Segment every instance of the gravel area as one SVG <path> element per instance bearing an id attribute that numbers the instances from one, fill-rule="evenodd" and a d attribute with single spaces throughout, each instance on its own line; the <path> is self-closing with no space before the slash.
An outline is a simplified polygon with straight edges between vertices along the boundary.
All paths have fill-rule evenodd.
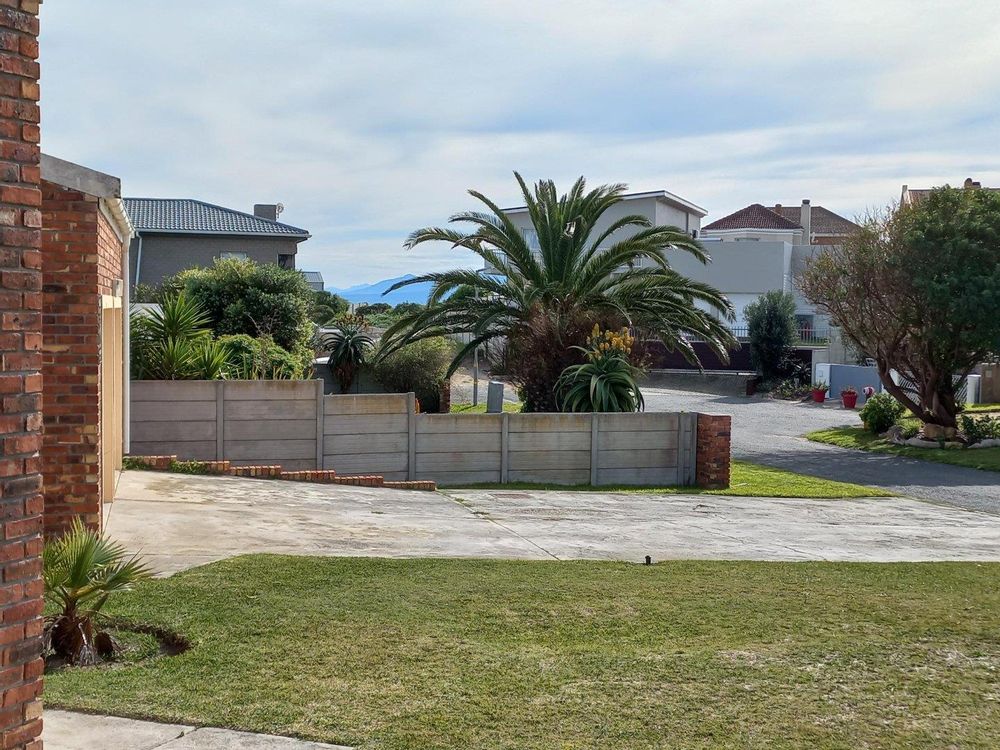
<path id="1" fill-rule="evenodd" d="M 973 510 L 1000 514 L 1000 473 L 983 471 L 898 457 L 850 450 L 809 442 L 801 436 L 817 429 L 861 423 L 856 412 L 843 410 L 836 401 L 821 405 L 777 401 L 760 397 L 723 396 L 678 390 L 647 388 L 644 392 L 647 411 L 697 411 L 731 415 L 733 419 L 733 457 L 761 464 L 836 480 L 853 482 L 886 489 L 907 496 Z"/>

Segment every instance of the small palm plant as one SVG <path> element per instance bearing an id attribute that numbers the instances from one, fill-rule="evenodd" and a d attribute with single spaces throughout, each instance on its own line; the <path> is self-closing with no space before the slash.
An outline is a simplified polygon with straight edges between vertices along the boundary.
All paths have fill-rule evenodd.
<path id="1" fill-rule="evenodd" d="M 603 332 L 595 325 L 586 348 L 576 347 L 585 354 L 585 363 L 566 367 L 555 386 L 557 401 L 562 411 L 571 412 L 636 412 L 643 408 L 644 400 L 636 381 L 639 371 L 629 360 L 635 342 L 627 329 Z"/>
<path id="2" fill-rule="evenodd" d="M 365 333 L 367 326 L 365 319 L 361 316 L 347 315 L 336 320 L 337 330 L 326 335 L 323 340 L 324 346 L 330 349 L 328 364 L 343 393 L 349 392 L 358 371 L 375 347 L 374 339 Z"/>
<path id="3" fill-rule="evenodd" d="M 59 610 L 46 618 L 47 639 L 53 653 L 71 664 L 94 663 L 98 656 L 110 656 L 114 650 L 113 641 L 107 633 L 97 630 L 96 624 L 102 609 L 112 594 L 131 589 L 137 583 L 152 576 L 151 572 L 137 555 L 128 556 L 124 548 L 100 533 L 86 527 L 76 518 L 71 528 L 65 535 L 46 544 L 43 553 L 43 574 L 46 601 Z"/>

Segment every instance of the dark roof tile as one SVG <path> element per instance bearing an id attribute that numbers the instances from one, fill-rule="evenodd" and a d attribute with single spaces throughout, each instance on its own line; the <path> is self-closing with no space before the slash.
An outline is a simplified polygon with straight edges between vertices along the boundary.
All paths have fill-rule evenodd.
<path id="1" fill-rule="evenodd" d="M 238 211 L 192 199 L 124 198 L 125 209 L 137 231 L 207 233 L 205 234 L 264 235 L 308 238 L 309 234 L 306 230 Z"/>
<path id="2" fill-rule="evenodd" d="M 753 204 L 702 227 L 702 231 L 709 230 L 768 229 L 787 230 L 800 228 L 798 223 L 790 220 L 761 204 Z"/>

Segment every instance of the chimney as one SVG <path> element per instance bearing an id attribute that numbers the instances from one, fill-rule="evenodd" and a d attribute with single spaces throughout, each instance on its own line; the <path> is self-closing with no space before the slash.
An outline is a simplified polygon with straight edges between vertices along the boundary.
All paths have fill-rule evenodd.
<path id="1" fill-rule="evenodd" d="M 803 199 L 800 212 L 800 223 L 803 229 L 803 244 L 812 244 L 811 235 L 811 204 L 809 199 Z"/>
<path id="2" fill-rule="evenodd" d="M 254 216 L 272 221 L 276 221 L 279 213 L 277 204 L 255 204 L 253 210 Z"/>

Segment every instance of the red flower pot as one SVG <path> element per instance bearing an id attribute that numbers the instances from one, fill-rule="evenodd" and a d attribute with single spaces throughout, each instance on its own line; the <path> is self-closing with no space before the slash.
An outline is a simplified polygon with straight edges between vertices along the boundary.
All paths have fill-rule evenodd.
<path id="1" fill-rule="evenodd" d="M 845 392 L 841 394 L 842 404 L 845 409 L 855 409 L 857 404 L 858 394 L 855 392 Z"/>
<path id="2" fill-rule="evenodd" d="M 826 391 L 824 390 L 814 389 L 812 392 L 812 397 L 814 402 L 819 403 L 825 403 Z"/>

